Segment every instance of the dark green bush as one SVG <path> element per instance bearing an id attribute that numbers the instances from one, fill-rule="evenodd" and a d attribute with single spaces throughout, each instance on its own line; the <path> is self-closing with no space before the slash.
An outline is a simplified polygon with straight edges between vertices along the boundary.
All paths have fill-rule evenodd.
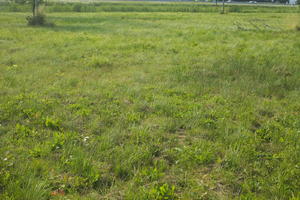
<path id="1" fill-rule="evenodd" d="M 80 4 L 75 4 L 73 7 L 73 11 L 77 12 L 81 12 L 81 9 L 82 5 Z"/>
<path id="2" fill-rule="evenodd" d="M 45 15 L 41 14 L 34 16 L 29 16 L 26 18 L 27 20 L 28 25 L 33 26 L 41 26 L 46 24 L 46 19 Z"/>
<path id="3" fill-rule="evenodd" d="M 46 21 L 46 16 L 43 14 L 39 14 L 35 16 L 29 16 L 26 18 L 27 22 L 28 25 L 31 26 L 54 26 L 54 24 Z"/>

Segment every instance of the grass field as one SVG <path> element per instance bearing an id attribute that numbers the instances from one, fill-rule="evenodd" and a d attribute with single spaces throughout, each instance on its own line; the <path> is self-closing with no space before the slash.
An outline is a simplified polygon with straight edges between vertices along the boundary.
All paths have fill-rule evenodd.
<path id="1" fill-rule="evenodd" d="M 295 27 L 300 24 L 298 13 L 230 13 L 222 15 L 217 13 L 135 12 L 97 12 L 93 13 L 53 12 L 47 14 L 48 19 L 55 23 L 55 27 L 28 27 L 25 18 L 31 13 L 1 12 L 0 20 L 0 199 L 34 200 L 51 199 L 126 199 L 130 200 L 167 199 L 300 199 L 300 32 Z"/>
<path id="2" fill-rule="evenodd" d="M 86 3 L 71 2 L 50 0 L 46 0 L 46 7 L 44 7 L 44 10 L 49 13 L 50 12 L 197 12 L 201 12 L 210 13 L 214 12 L 219 13 L 222 9 L 220 1 L 219 6 L 215 6 L 215 4 L 202 2 L 146 2 L 138 1 L 134 2 L 114 1 L 101 1 L 101 0 L 93 2 L 93 3 L 88 0 L 82 0 L 86 2 Z M 273 5 L 260 5 L 262 4 L 255 5 L 247 4 L 249 5 L 226 4 L 226 12 L 237 13 L 300 13 L 299 6 Z M 6 11 L 13 12 L 30 12 L 32 9 L 30 3 L 18 4 L 14 3 L 2 2 L 0 1 L 0 12 Z"/>

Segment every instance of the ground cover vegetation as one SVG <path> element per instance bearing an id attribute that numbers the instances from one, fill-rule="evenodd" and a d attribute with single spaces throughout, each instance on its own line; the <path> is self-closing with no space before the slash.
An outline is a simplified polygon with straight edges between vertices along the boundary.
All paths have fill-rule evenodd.
<path id="1" fill-rule="evenodd" d="M 90 13 L 68 12 L 47 12 L 47 19 L 55 23 L 55 27 L 35 27 L 26 25 L 26 18 L 31 12 L 0 12 L 0 199 L 40 200 L 45 199 L 240 199 L 300 199 L 300 192 L 300 47 L 299 14 L 287 12 L 279 13 L 229 13 L 222 15 L 218 13 L 134 12 L 96 12 Z M 73 9 L 72 5 L 64 5 Z"/>
<path id="2" fill-rule="evenodd" d="M 60 1 L 41 0 L 40 4 L 44 5 L 43 10 L 47 12 L 47 13 L 52 12 L 210 12 L 221 12 L 221 3 L 220 1 L 217 7 L 215 4 L 200 3 L 198 2 L 188 2 L 186 3 L 182 2 L 178 3 L 174 2 L 120 2 L 104 2 L 84 3 L 68 2 Z M 299 13 L 299 7 L 295 6 L 282 6 L 276 5 L 272 6 L 268 5 L 246 5 L 226 4 L 226 12 L 243 13 Z M 21 12 L 32 12 L 32 1 L 16 1 L 10 2 L 4 1 L 0 3 L 0 11 Z"/>

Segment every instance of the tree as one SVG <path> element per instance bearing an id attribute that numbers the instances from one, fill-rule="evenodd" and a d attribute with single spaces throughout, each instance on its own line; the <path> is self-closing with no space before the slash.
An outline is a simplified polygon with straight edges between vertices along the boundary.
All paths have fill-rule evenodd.
<path id="1" fill-rule="evenodd" d="M 33 6 L 32 7 L 33 17 L 37 16 L 38 14 L 39 0 L 32 0 L 32 4 Z"/>
<path id="2" fill-rule="evenodd" d="M 225 0 L 223 0 L 222 11 L 223 15 L 225 12 Z"/>
<path id="3" fill-rule="evenodd" d="M 40 11 L 39 7 L 42 2 L 42 0 L 32 0 L 32 16 L 29 16 L 26 18 L 28 22 L 28 25 L 35 26 L 52 26 L 55 24 L 47 22 L 46 21 L 46 16 Z"/>

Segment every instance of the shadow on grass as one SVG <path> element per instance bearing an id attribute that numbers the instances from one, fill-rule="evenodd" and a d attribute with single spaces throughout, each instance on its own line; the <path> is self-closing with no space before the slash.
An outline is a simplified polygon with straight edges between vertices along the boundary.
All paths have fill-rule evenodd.
<path id="1" fill-rule="evenodd" d="M 50 15 L 51 19 L 54 21 L 68 23 L 79 23 L 92 24 L 96 24 L 100 23 L 104 21 L 117 21 L 115 20 L 120 19 L 120 17 L 106 17 L 94 15 L 95 16 L 82 16 L 84 15 L 73 16 L 63 17 Z"/>
<path id="2" fill-rule="evenodd" d="M 57 25 L 53 27 L 44 27 L 44 28 L 57 32 L 79 32 L 100 33 L 112 33 L 114 29 L 116 28 L 112 26 L 116 26 L 121 23 L 117 18 L 113 19 L 107 18 L 109 17 L 93 16 L 88 16 L 88 17 L 80 15 L 78 16 L 63 17 L 57 16 L 53 16 L 49 15 L 50 21 L 55 23 Z"/>
<path id="3" fill-rule="evenodd" d="M 59 31 L 66 32 L 82 32 L 99 33 L 109 33 L 113 32 L 111 30 L 107 30 L 107 28 L 103 27 L 100 25 L 96 26 L 88 25 L 58 25 L 54 27 L 44 27 L 50 29 L 57 32 Z"/>
<path id="4" fill-rule="evenodd" d="M 148 21 L 138 20 L 135 18 L 132 19 L 125 16 L 96 16 L 86 17 L 79 15 L 81 16 L 64 17 L 50 16 L 52 22 L 53 22 L 57 25 L 53 27 L 44 27 L 56 31 L 79 32 L 100 33 L 107 34 L 116 33 L 120 31 L 125 29 L 130 31 L 130 29 L 136 29 L 136 28 L 144 30 L 158 28 L 157 24 L 151 20 Z"/>

